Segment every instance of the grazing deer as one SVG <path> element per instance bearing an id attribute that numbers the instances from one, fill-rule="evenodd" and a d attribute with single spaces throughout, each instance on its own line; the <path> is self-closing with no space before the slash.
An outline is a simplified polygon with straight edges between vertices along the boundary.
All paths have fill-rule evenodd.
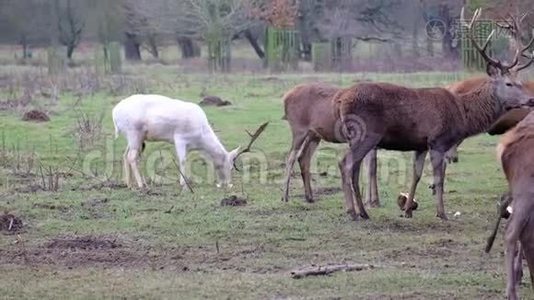
<path id="1" fill-rule="evenodd" d="M 281 118 L 287 120 L 292 134 L 292 143 L 286 163 L 284 182 L 284 191 L 282 201 L 288 201 L 289 195 L 289 187 L 291 176 L 291 171 L 296 160 L 298 160 L 305 191 L 305 198 L 307 202 L 313 202 L 313 195 L 310 180 L 310 167 L 311 159 L 319 144 L 323 140 L 333 143 L 346 143 L 346 139 L 342 135 L 339 121 L 334 114 L 332 98 L 341 88 L 326 83 L 317 82 L 297 85 L 285 94 L 283 98 L 285 115 Z M 380 206 L 377 188 L 377 165 L 376 150 L 372 150 L 365 159 L 368 166 L 368 187 L 366 191 L 366 202 L 372 207 Z M 456 147 L 452 148 L 447 155 L 448 160 L 457 161 Z"/>
<path id="2" fill-rule="evenodd" d="M 358 177 L 362 160 L 369 151 L 377 147 L 396 151 L 416 151 L 414 167 L 414 179 L 405 208 L 405 216 L 411 218 L 414 192 L 424 164 L 424 154 L 429 150 L 434 174 L 434 189 L 437 205 L 437 216 L 442 219 L 447 219 L 443 202 L 444 173 L 444 153 L 467 137 L 486 131 L 497 119 L 510 109 L 525 106 L 534 106 L 534 97 L 525 92 L 520 82 L 516 79 L 519 57 L 530 45 L 516 51 L 514 58 L 510 64 L 503 63 L 489 56 L 486 52 L 492 33 L 483 46 L 479 45 L 472 35 L 472 26 L 481 13 L 479 8 L 468 25 L 468 33 L 475 47 L 488 64 L 487 72 L 491 79 L 469 92 L 456 95 L 444 88 L 408 88 L 387 83 L 360 83 L 336 93 L 334 97 L 336 112 L 341 120 L 350 149 L 338 166 L 342 171 L 342 183 L 347 211 L 354 219 L 369 217 L 363 205 L 357 180 L 351 180 Z"/>
<path id="3" fill-rule="evenodd" d="M 517 287 L 520 282 L 519 274 L 521 274 L 521 251 L 525 256 L 529 267 L 532 283 L 534 287 L 534 151 L 534 112 L 531 112 L 513 128 L 502 137 L 497 149 L 497 156 L 500 161 L 507 180 L 511 197 L 511 207 L 505 234 L 505 260 L 507 275 L 507 285 L 506 292 L 509 299 L 517 299 Z"/>
<path id="4" fill-rule="evenodd" d="M 138 164 L 139 157 L 144 148 L 144 141 L 164 141 L 174 144 L 179 163 L 180 183 L 183 187 L 187 183 L 184 175 L 186 154 L 190 150 L 199 150 L 206 154 L 213 162 L 218 178 L 217 187 L 224 185 L 231 186 L 231 173 L 235 160 L 242 154 L 249 151 L 252 144 L 264 129 L 267 123 L 262 125 L 251 138 L 249 145 L 241 151 L 239 147 L 231 151 L 227 151 L 213 131 L 203 110 L 196 104 L 178 100 L 159 95 L 133 95 L 119 102 L 112 110 L 112 115 L 115 128 L 115 138 L 121 133 L 126 137 L 128 143 L 123 156 L 124 179 L 127 185 L 132 187 L 130 170 L 132 170 L 138 187 L 141 188 L 147 184 L 140 174 Z"/>

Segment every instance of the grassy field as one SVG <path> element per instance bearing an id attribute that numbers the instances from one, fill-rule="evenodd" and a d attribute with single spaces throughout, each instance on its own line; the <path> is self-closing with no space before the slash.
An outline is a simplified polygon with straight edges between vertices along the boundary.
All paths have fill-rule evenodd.
<path id="1" fill-rule="evenodd" d="M 446 208 L 451 220 L 444 222 L 435 218 L 435 204 L 428 188 L 431 178 L 428 163 L 417 195 L 420 205 L 413 219 L 400 218 L 395 195 L 409 188 L 411 154 L 381 151 L 379 159 L 380 193 L 383 207 L 370 210 L 371 221 L 354 223 L 344 212 L 337 162 L 346 146 L 322 144 L 314 164 L 313 172 L 317 203 L 305 204 L 299 171 L 295 170 L 289 203 L 280 202 L 283 166 L 290 139 L 287 123 L 282 120 L 281 95 L 295 84 L 318 80 L 345 86 L 362 79 L 380 80 L 415 86 L 440 86 L 468 75 L 431 73 L 387 74 L 201 75 L 186 75 L 174 67 L 158 65 L 126 66 L 124 76 L 95 78 L 79 70 L 54 81 L 44 80 L 36 68 L 19 66 L 2 70 L 0 125 L 0 208 L 23 220 L 23 228 L 16 234 L 0 233 L 0 298 L 121 298 L 316 299 L 347 298 L 356 299 L 500 299 L 504 297 L 503 248 L 500 234 L 491 255 L 484 254 L 483 249 L 496 215 L 496 202 L 506 185 L 494 154 L 497 138 L 483 135 L 467 140 L 460 148 L 460 162 L 447 168 Z M 246 128 L 252 130 L 266 120 L 271 123 L 256 144 L 254 153 L 242 158 L 250 164 L 242 173 L 234 172 L 235 187 L 226 190 L 216 189 L 206 164 L 198 154 L 190 153 L 187 174 L 193 178 L 195 193 L 179 189 L 171 144 L 148 143 L 143 162 L 153 179 L 148 191 L 132 191 L 120 184 L 124 137 L 114 140 L 110 109 L 121 99 L 135 92 L 157 93 L 197 103 L 204 94 L 219 95 L 234 105 L 221 108 L 205 108 L 208 117 L 227 150 L 247 142 Z M 328 276 L 291 279 L 290 270 L 309 266 L 336 263 L 370 263 L 375 269 L 353 272 L 341 272 Z M 47 111 L 51 120 L 43 123 L 21 121 L 22 113 L 31 108 Z M 247 206 L 220 206 L 221 200 L 230 194 L 246 198 Z M 524 296 L 530 293 L 527 275 L 521 290 Z M 56 84 L 61 87 L 57 99 L 49 94 Z M 23 101 L 28 89 L 32 91 L 31 100 Z M 18 99 L 15 104 L 4 104 L 10 99 Z"/>

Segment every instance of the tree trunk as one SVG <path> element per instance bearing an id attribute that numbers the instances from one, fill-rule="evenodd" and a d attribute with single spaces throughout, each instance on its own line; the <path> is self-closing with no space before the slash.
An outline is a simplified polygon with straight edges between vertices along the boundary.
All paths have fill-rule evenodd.
<path id="1" fill-rule="evenodd" d="M 311 61 L 312 59 L 312 45 L 311 43 L 307 41 L 305 43 L 303 40 L 302 45 L 302 52 L 304 61 Z"/>
<path id="2" fill-rule="evenodd" d="M 182 54 L 182 58 L 186 59 L 194 57 L 199 57 L 201 53 L 200 52 L 200 47 L 197 46 L 191 38 L 187 37 L 177 37 L 177 41 L 179 45 Z"/>
<path id="3" fill-rule="evenodd" d="M 22 58 L 25 59 L 31 58 L 31 54 L 29 50 L 29 47 L 26 35 L 22 35 L 20 41 L 21 47 L 22 45 L 22 50 L 23 54 Z"/>
<path id="4" fill-rule="evenodd" d="M 255 38 L 249 28 L 244 32 L 245 37 L 250 44 L 253 48 L 260 59 L 264 59 L 265 58 L 265 54 L 258 43 L 257 38 L 256 36 Z"/>
<path id="5" fill-rule="evenodd" d="M 75 48 L 76 47 L 72 44 L 69 44 L 67 47 L 67 57 L 70 61 L 72 58 L 73 52 Z"/>
<path id="6" fill-rule="evenodd" d="M 449 30 L 445 30 L 444 35 L 442 41 L 442 49 L 445 57 L 453 59 L 458 59 L 460 55 L 459 52 L 459 47 L 453 47 L 453 38 Z M 446 4 L 441 4 L 439 7 L 439 11 L 440 19 L 444 21 L 446 25 L 446 28 L 451 28 L 453 21 L 450 15 L 450 7 Z"/>
<path id="7" fill-rule="evenodd" d="M 125 57 L 128 60 L 134 60 L 136 61 L 141 60 L 140 48 L 140 44 L 137 40 L 137 38 L 136 34 L 129 33 L 125 33 L 126 37 L 126 39 L 124 43 Z"/>
<path id="8" fill-rule="evenodd" d="M 154 58 L 159 58 L 159 53 L 155 35 L 151 35 L 148 37 L 148 41 L 149 51 Z"/>

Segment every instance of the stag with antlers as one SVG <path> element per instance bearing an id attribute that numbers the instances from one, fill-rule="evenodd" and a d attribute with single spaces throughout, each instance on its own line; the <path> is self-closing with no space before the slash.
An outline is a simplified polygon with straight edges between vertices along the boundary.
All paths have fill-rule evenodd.
<path id="1" fill-rule="evenodd" d="M 240 150 L 240 147 L 228 152 L 222 144 L 212 129 L 204 112 L 197 104 L 178 100 L 159 95 L 133 95 L 119 102 L 113 109 L 112 113 L 116 137 L 121 133 L 125 136 L 128 142 L 123 158 L 124 178 L 127 185 L 131 188 L 131 170 L 139 188 L 143 188 L 146 184 L 138 169 L 138 159 L 144 147 L 144 141 L 165 141 L 174 144 L 179 162 L 180 183 L 183 187 L 187 182 L 184 173 L 186 155 L 189 150 L 199 150 L 206 154 L 213 162 L 218 178 L 217 186 L 231 186 L 231 172 L 237 158 L 242 154 L 250 151 L 252 145 L 269 123 L 262 124 L 254 134 L 250 134 L 251 140 L 245 149 Z"/>
<path id="2" fill-rule="evenodd" d="M 488 64 L 487 72 L 490 77 L 488 81 L 468 93 L 456 95 L 443 88 L 424 88 L 414 89 L 387 83 L 360 83 L 339 92 L 334 98 L 336 113 L 342 121 L 345 135 L 349 141 L 350 149 L 340 163 L 342 174 L 342 183 L 347 211 L 354 219 L 369 218 L 362 202 L 358 182 L 353 182 L 352 178 L 358 178 L 361 162 L 367 153 L 376 147 L 392 150 L 405 151 L 415 151 L 414 178 L 409 197 L 405 205 L 405 216 L 411 218 L 414 192 L 421 175 L 426 151 L 429 151 L 434 175 L 434 192 L 437 204 L 437 216 L 442 219 L 447 219 L 443 201 L 444 178 L 445 174 L 444 161 L 445 152 L 465 138 L 484 132 L 502 115 L 510 109 L 525 106 L 534 106 L 534 97 L 525 92 L 521 83 L 516 78 L 516 70 L 524 66 L 518 64 L 522 49 L 518 49 L 511 63 L 507 64 L 489 56 L 486 52 L 493 32 L 482 46 L 477 43 L 472 34 L 473 26 L 481 13 L 477 9 L 470 23 L 466 24 L 469 39 Z"/>

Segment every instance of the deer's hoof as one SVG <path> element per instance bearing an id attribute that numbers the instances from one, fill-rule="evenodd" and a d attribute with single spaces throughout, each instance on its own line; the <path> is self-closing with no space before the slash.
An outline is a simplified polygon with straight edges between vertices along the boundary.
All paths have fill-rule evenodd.
<path id="1" fill-rule="evenodd" d="M 360 217 L 364 220 L 369 220 L 370 218 L 368 214 L 364 211 L 365 212 L 361 212 L 360 215 Z"/>
<path id="2" fill-rule="evenodd" d="M 411 209 L 405 209 L 404 218 L 412 218 L 413 216 Z"/>
<path id="3" fill-rule="evenodd" d="M 360 219 L 360 215 L 358 214 L 354 211 L 347 211 L 347 212 L 351 218 L 351 220 L 356 221 L 358 221 Z"/>
<path id="4" fill-rule="evenodd" d="M 379 208 L 381 205 L 380 206 L 380 202 L 377 198 L 376 200 L 372 200 L 370 203 L 370 207 L 373 208 Z"/>
<path id="5" fill-rule="evenodd" d="M 440 218 L 440 219 L 445 221 L 449 219 L 448 218 L 446 214 L 447 213 L 442 213 L 438 212 L 436 215 L 436 217 Z"/>

